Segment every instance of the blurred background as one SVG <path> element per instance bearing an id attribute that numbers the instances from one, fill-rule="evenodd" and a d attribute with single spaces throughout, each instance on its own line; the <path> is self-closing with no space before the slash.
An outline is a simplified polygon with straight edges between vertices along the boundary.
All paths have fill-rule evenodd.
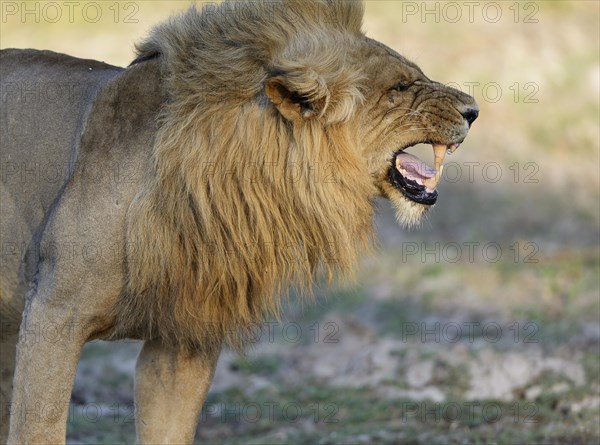
<path id="1" fill-rule="evenodd" d="M 421 227 L 408 231 L 398 228 L 387 202 L 378 202 L 379 251 L 364 260 L 356 282 L 319 290 L 316 304 L 302 304 L 292 298 L 282 319 L 258 326 L 253 349 L 244 357 L 227 352 L 222 355 L 196 438 L 200 443 L 391 443 L 597 443 L 600 439 L 600 311 L 599 250 L 600 242 L 599 107 L 600 85 L 599 5 L 598 1 L 474 2 L 424 2 L 366 1 L 365 32 L 415 62 L 432 78 L 474 95 L 482 110 L 465 143 L 447 160 L 438 203 Z M 154 24 L 189 6 L 189 1 L 150 1 L 124 2 L 1 2 L 0 47 L 49 49 L 125 67 L 133 58 L 133 46 Z M 139 342 L 93 343 L 86 345 L 75 383 L 68 426 L 69 444 L 133 443 L 133 370 Z M 423 146 L 413 151 L 429 159 L 432 148 Z"/>

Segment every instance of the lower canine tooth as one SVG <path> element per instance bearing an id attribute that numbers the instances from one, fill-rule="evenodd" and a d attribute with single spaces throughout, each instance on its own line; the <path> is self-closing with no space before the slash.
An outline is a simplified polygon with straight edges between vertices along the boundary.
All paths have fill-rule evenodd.
<path id="1" fill-rule="evenodd" d="M 441 178 L 443 170 L 443 165 L 441 165 L 440 168 L 432 178 L 429 178 L 425 180 L 423 180 L 424 185 L 428 188 L 432 190 L 434 190 L 437 186 Z"/>

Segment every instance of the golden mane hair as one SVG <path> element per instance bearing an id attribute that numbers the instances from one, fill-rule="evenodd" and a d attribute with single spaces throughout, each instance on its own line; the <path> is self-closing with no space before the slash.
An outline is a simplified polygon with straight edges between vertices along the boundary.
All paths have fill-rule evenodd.
<path id="1" fill-rule="evenodd" d="M 363 99 L 360 86 L 364 79 L 344 64 L 348 49 L 361 32 L 363 9 L 359 2 L 289 0 L 280 2 L 228 2 L 200 11 L 194 7 L 154 29 L 148 39 L 138 47 L 138 60 L 159 57 L 166 99 L 152 153 L 154 168 L 146 173 L 145 183 L 127 212 L 127 254 L 136 260 L 127 262 L 127 291 L 116 306 L 117 332 L 157 338 L 192 349 L 218 347 L 225 343 L 238 349 L 249 331 L 267 314 L 278 314 L 281 296 L 292 286 L 309 293 L 317 273 L 323 270 L 329 279 L 336 273 L 351 273 L 361 252 L 371 244 L 374 184 L 356 141 L 356 124 L 348 124 Z M 273 88 L 281 86 L 306 100 L 300 120 L 286 119 L 265 92 L 267 84 Z"/>

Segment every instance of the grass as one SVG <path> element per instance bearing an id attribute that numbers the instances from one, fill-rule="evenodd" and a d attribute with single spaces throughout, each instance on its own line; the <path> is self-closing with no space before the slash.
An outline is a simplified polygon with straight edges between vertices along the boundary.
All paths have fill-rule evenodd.
<path id="1" fill-rule="evenodd" d="M 264 356 L 252 357 L 252 358 L 240 356 L 241 357 L 236 358 L 231 365 L 232 370 L 248 374 L 271 375 L 277 371 L 280 365 L 280 360 L 275 356 Z"/>
<path id="2" fill-rule="evenodd" d="M 379 443 L 383 444 L 404 443 L 486 443 L 490 441 L 501 444 L 530 443 L 587 443 L 594 439 L 593 411 L 585 411 L 575 414 L 560 406 L 559 398 L 546 396 L 534 401 L 523 400 L 508 403 L 494 400 L 465 401 L 460 399 L 450 400 L 441 404 L 426 401 L 417 403 L 408 399 L 382 399 L 368 390 L 357 389 L 333 391 L 314 383 L 300 387 L 289 386 L 275 395 L 258 393 L 249 398 L 241 393 L 213 394 L 208 402 L 208 407 L 221 406 L 219 414 L 206 416 L 205 428 L 201 429 L 198 444 L 223 439 L 225 443 L 281 443 L 282 441 L 269 442 L 268 437 L 273 437 L 273 431 L 279 431 L 288 443 Z M 275 409 L 272 415 L 263 414 L 260 419 L 252 422 L 244 421 L 243 406 L 266 406 L 275 399 L 281 408 Z M 237 437 L 215 437 L 214 432 L 223 423 L 237 423 Z M 291 405 L 300 407 L 304 414 L 292 421 L 281 412 Z M 574 427 L 570 430 L 564 427 L 554 431 L 549 427 L 555 424 Z M 239 418 L 235 417 L 236 409 L 241 413 Z M 255 420 L 255 410 L 252 415 L 245 414 Z M 230 417 L 224 417 L 223 412 L 228 412 Z"/>

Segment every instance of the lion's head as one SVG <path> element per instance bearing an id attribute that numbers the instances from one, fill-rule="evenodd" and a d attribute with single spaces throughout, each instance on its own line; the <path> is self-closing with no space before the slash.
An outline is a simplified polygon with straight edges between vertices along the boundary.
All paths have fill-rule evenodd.
<path id="1" fill-rule="evenodd" d="M 453 152 L 463 142 L 471 125 L 478 115 L 478 107 L 473 98 L 466 94 L 431 80 L 414 64 L 377 42 L 365 38 L 363 53 L 363 68 L 370 80 L 365 94 L 366 100 L 363 108 L 359 114 L 363 122 L 361 139 L 370 167 L 370 171 L 379 189 L 395 206 L 398 219 L 402 224 L 411 225 L 419 221 L 422 216 L 438 199 L 437 185 L 442 173 L 444 159 L 447 152 Z M 408 153 L 409 148 L 420 143 L 431 144 L 433 148 L 433 162 L 430 166 L 415 156 Z"/>
<path id="2" fill-rule="evenodd" d="M 227 2 L 201 12 L 194 8 L 157 28 L 141 46 L 135 64 L 158 59 L 165 92 L 165 103 L 153 153 L 155 170 L 148 173 L 147 184 L 128 212 L 128 241 L 142 259 L 130 264 L 128 294 L 119 311 L 120 325 L 193 345 L 206 344 L 207 336 L 247 328 L 257 317 L 278 307 L 278 293 L 294 282 L 308 289 L 317 269 L 349 271 L 356 262 L 359 252 L 371 243 L 373 200 L 378 194 L 388 197 L 396 208 L 400 222 L 413 225 L 437 199 L 437 186 L 445 150 L 453 150 L 462 142 L 478 111 L 472 97 L 428 79 L 416 65 L 361 32 L 362 3 L 351 1 L 319 1 L 292 0 L 279 2 Z M 432 143 L 436 155 L 432 168 L 404 151 L 417 143 Z"/>
<path id="3" fill-rule="evenodd" d="M 471 96 L 431 80 L 417 66 L 384 45 L 359 34 L 347 35 L 332 33 L 328 35 L 303 36 L 302 41 L 292 45 L 281 56 L 284 61 L 277 63 L 276 75 L 268 75 L 265 84 L 265 93 L 287 121 L 299 127 L 318 121 L 324 133 L 338 125 L 345 125 L 352 134 L 352 144 L 344 146 L 368 174 L 377 190 L 395 206 L 398 220 L 403 225 L 414 225 L 438 199 L 437 184 L 442 174 L 443 162 L 447 152 L 453 152 L 464 140 L 472 123 L 478 116 L 478 106 Z M 430 166 L 406 151 L 419 143 L 432 144 L 434 162 Z M 338 175 L 343 176 L 346 172 L 338 170 Z"/>

